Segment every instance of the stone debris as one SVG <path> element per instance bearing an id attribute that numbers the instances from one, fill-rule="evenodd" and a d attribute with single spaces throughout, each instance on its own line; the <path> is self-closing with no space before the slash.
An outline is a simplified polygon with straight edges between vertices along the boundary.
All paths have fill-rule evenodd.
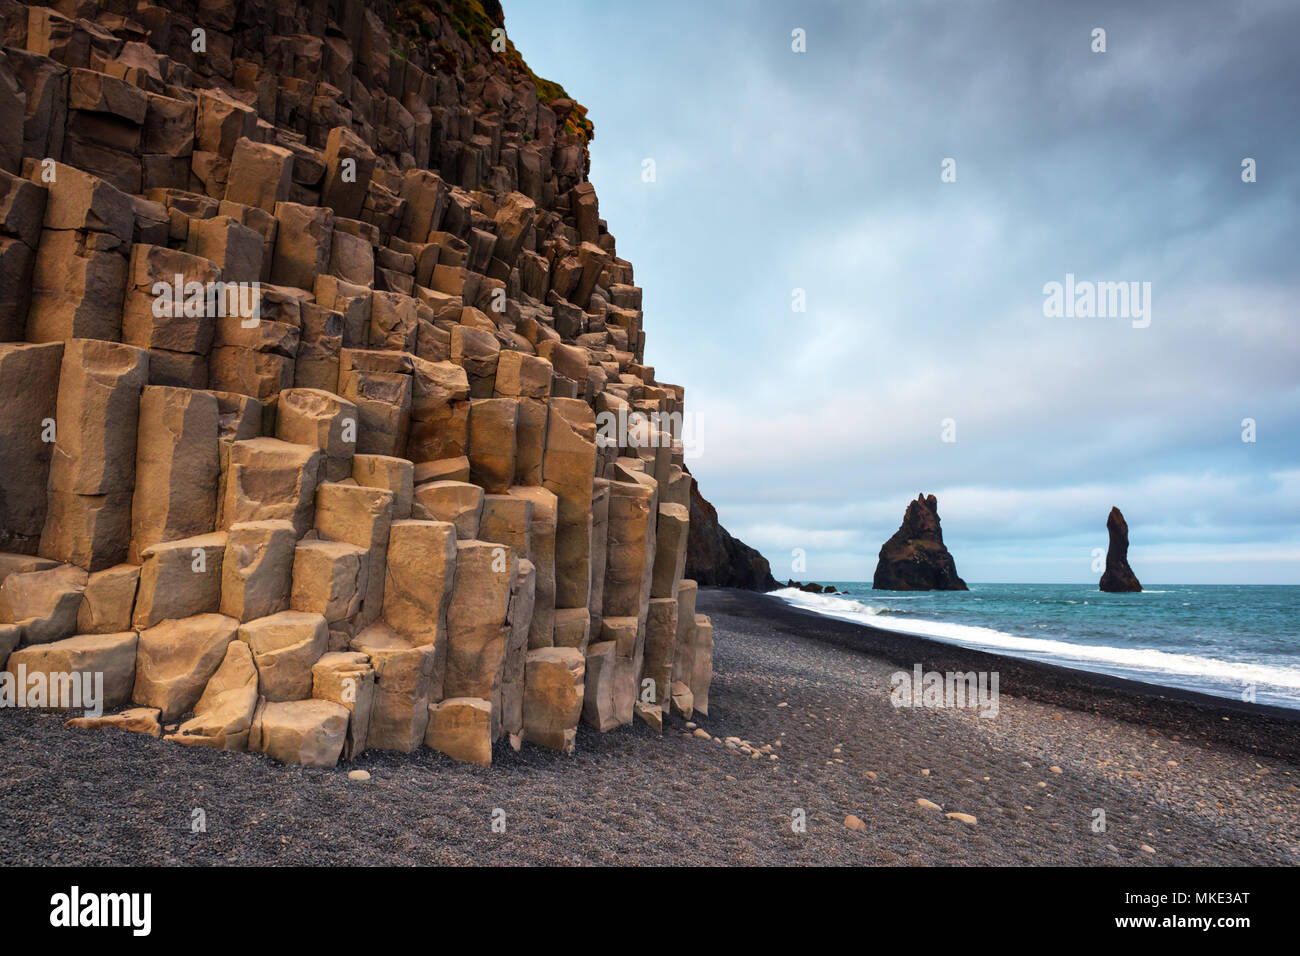
<path id="1" fill-rule="evenodd" d="M 64 726 L 83 729 L 117 729 L 145 734 L 155 737 L 161 737 L 162 727 L 159 720 L 160 711 L 152 708 L 128 708 L 117 713 L 98 717 L 79 717 L 66 720 Z"/>
<path id="2" fill-rule="evenodd" d="M 438 4 L 418 4 L 392 18 L 360 0 L 279 3 L 253 26 L 247 3 L 2 5 L 0 114 L 0 485 L 0 668 L 103 675 L 107 715 L 70 718 L 69 727 L 130 729 L 182 745 L 255 752 L 325 767 L 375 749 L 410 751 L 425 745 L 459 760 L 489 765 L 498 740 L 572 753 L 580 720 L 599 732 L 708 715 L 713 635 L 686 574 L 694 482 L 683 462 L 684 391 L 647 367 L 641 294 L 586 180 L 592 128 L 582 107 L 489 44 L 497 5 L 469 4 L 455 19 Z"/>

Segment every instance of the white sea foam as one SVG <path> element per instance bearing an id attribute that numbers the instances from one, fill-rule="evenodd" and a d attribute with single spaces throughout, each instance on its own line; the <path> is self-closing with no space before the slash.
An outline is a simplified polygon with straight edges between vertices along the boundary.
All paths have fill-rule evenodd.
<path id="1" fill-rule="evenodd" d="M 982 650 L 1173 686 L 1185 687 L 1237 697 L 1243 687 L 1257 686 L 1257 695 L 1280 698 L 1277 702 L 1300 707 L 1300 668 L 1236 662 L 1189 654 L 1172 653 L 1155 649 L 1086 645 L 1042 638 L 1027 638 L 985 627 L 946 622 L 894 617 L 886 607 L 874 607 L 848 597 L 813 594 L 788 587 L 771 593 L 793 605 L 831 617 Z"/>

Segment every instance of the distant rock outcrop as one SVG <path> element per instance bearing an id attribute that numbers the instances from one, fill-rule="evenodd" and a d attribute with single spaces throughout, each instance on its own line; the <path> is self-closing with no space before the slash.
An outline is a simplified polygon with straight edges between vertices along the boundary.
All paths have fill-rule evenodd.
<path id="1" fill-rule="evenodd" d="M 716 510 L 699 492 L 697 482 L 691 481 L 690 514 L 685 576 L 696 581 L 701 586 L 716 586 L 758 591 L 776 590 L 780 586 L 772 576 L 769 562 L 759 552 L 735 538 L 720 525 Z"/>
<path id="2" fill-rule="evenodd" d="M 1128 527 L 1123 515 L 1117 507 L 1112 508 L 1107 520 L 1109 539 L 1105 570 L 1100 580 L 1099 589 L 1104 592 L 1142 592 L 1142 586 L 1128 563 L 1127 554 L 1129 542 Z"/>
<path id="3" fill-rule="evenodd" d="M 966 584 L 957 574 L 954 561 L 943 542 L 936 496 L 922 494 L 908 505 L 902 524 L 897 532 L 882 546 L 872 588 L 882 590 L 967 590 Z"/>
<path id="4" fill-rule="evenodd" d="M 839 593 L 835 587 L 831 585 L 822 586 L 814 582 L 803 583 L 788 579 L 786 587 L 800 590 L 808 593 L 821 594 L 834 594 Z"/>

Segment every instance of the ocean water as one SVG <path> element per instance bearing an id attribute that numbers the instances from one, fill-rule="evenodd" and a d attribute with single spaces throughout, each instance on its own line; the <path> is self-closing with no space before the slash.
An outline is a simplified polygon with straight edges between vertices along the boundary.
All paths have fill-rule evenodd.
<path id="1" fill-rule="evenodd" d="M 873 591 L 869 583 L 819 582 L 832 584 L 846 594 L 816 595 L 786 588 L 773 593 L 790 603 L 829 616 L 996 653 L 1238 699 L 1252 699 L 1257 702 L 1300 709 L 1300 586 L 1224 586 L 1154 585 L 1137 594 L 1106 594 L 1094 585 L 971 584 L 969 592 L 907 592 Z"/>

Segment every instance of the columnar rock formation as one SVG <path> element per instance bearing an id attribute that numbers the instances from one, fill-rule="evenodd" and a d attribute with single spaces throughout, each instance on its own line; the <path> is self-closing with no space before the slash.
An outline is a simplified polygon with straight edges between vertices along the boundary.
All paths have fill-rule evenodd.
<path id="1" fill-rule="evenodd" d="M 502 35 L 499 5 L 472 0 L 397 5 L 383 0 L 62 0 L 49 6 L 0 3 L 0 562 L 0 692 L 45 674 L 101 674 L 108 715 L 69 722 L 152 732 L 178 744 L 263 752 L 281 760 L 326 766 L 370 748 L 408 751 L 426 745 L 462 760 L 489 763 L 496 740 L 572 751 L 579 719 L 602 731 L 707 710 L 713 635 L 684 573 L 692 480 L 681 465 L 682 387 L 659 382 L 644 358 L 642 295 L 605 224 L 586 174 L 592 125 L 560 88 L 534 76 Z"/>
<path id="2" fill-rule="evenodd" d="M 899 530 L 882 546 L 873 580 L 873 588 L 883 590 L 967 590 L 966 584 L 957 574 L 954 561 L 943 542 L 936 496 L 920 494 L 917 499 L 909 503 Z"/>
<path id="3" fill-rule="evenodd" d="M 1123 515 L 1117 507 L 1112 507 L 1107 520 L 1107 527 L 1109 538 L 1105 569 L 1099 583 L 1099 590 L 1106 592 L 1141 592 L 1142 588 L 1127 559 L 1129 542 L 1128 527 Z"/>

